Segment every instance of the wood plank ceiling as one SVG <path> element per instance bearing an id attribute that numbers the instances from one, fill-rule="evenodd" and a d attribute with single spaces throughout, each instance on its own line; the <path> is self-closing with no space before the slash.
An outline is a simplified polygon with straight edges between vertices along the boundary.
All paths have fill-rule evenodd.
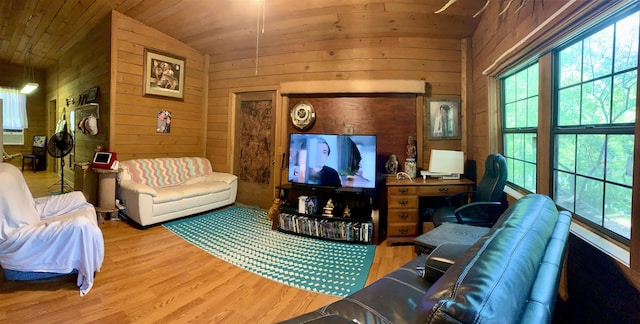
<path id="1" fill-rule="evenodd" d="M 126 0 L 1 0 L 0 7 L 0 62 L 18 65 L 28 65 L 38 69 L 44 69 L 53 64 L 112 10 L 116 10 L 183 42 L 203 53 L 212 55 L 212 60 L 222 60 L 226 57 L 241 58 L 251 58 L 256 54 L 256 30 L 265 27 L 259 41 L 272 49 L 281 46 L 304 46 L 305 41 L 317 41 L 339 39 L 356 39 L 362 37 L 414 37 L 459 39 L 471 36 L 480 18 L 471 17 L 483 7 L 485 0 L 457 0 L 441 14 L 433 13 L 447 4 L 450 0 L 380 0 L 376 1 L 356 0 L 160 0 L 152 1 Z M 219 48 L 224 48 L 225 53 L 220 53 Z"/>

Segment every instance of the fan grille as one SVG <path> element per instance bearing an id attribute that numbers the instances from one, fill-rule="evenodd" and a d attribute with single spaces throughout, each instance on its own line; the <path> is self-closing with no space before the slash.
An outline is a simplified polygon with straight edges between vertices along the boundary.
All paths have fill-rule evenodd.
<path id="1" fill-rule="evenodd" d="M 50 155 L 56 158 L 60 158 L 65 156 L 69 154 L 73 147 L 73 139 L 70 133 L 63 132 L 59 132 L 54 134 L 51 138 L 47 144 L 47 150 Z"/>

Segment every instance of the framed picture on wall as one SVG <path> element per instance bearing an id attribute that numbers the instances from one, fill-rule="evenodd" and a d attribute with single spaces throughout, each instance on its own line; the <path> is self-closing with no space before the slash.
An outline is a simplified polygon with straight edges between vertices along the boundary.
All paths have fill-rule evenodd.
<path id="1" fill-rule="evenodd" d="M 145 49 L 144 54 L 144 65 L 143 78 L 144 82 L 143 91 L 144 95 L 160 96 L 178 99 L 184 99 L 185 65 L 185 58 L 179 57 L 164 53 L 159 52 L 149 49 Z"/>
<path id="2" fill-rule="evenodd" d="M 428 139 L 432 140 L 445 139 L 461 139 L 462 134 L 461 123 L 461 118 L 460 99 L 428 99 L 427 104 L 427 110 L 429 117 Z"/>
<path id="3" fill-rule="evenodd" d="M 87 98 L 87 102 L 91 103 L 96 101 L 98 96 L 98 87 L 92 87 L 94 88 L 90 88 L 89 91 Z"/>

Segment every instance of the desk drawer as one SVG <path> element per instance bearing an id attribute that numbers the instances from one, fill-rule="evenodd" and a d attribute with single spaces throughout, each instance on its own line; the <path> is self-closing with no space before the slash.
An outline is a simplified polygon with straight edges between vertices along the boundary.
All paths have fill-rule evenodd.
<path id="1" fill-rule="evenodd" d="M 389 186 L 387 187 L 388 195 L 415 195 L 417 192 L 417 188 L 414 186 Z"/>
<path id="2" fill-rule="evenodd" d="M 470 190 L 469 186 L 463 185 L 443 185 L 439 186 L 424 186 L 420 187 L 420 196 L 449 196 L 456 193 L 463 192 Z"/>
<path id="3" fill-rule="evenodd" d="M 418 220 L 418 209 L 388 209 L 388 223 L 401 222 L 411 222 L 416 223 Z"/>
<path id="4" fill-rule="evenodd" d="M 388 230 L 388 236 L 394 237 L 399 236 L 407 236 L 412 237 L 417 235 L 417 225 L 414 223 L 389 223 Z"/>
<path id="5" fill-rule="evenodd" d="M 418 209 L 418 200 L 417 196 L 391 196 L 391 194 L 388 198 L 388 207 L 389 209 L 394 208 L 406 208 L 410 209 L 414 208 Z"/>

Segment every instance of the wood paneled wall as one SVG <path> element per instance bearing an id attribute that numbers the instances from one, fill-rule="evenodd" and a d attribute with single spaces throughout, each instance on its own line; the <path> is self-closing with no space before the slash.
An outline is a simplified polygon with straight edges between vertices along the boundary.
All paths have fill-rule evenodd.
<path id="1" fill-rule="evenodd" d="M 47 71 L 47 100 L 46 104 L 49 118 L 47 127 L 50 137 L 55 131 L 56 122 L 64 117 L 67 122 L 67 130 L 74 135 L 74 149 L 71 155 L 65 158 L 65 179 L 70 183 L 74 182 L 73 162 L 83 163 L 89 162 L 93 157 L 97 143 L 109 148 L 109 135 L 110 131 L 109 114 L 110 100 L 108 94 L 110 90 L 110 17 L 106 16 L 82 39 L 77 43 L 58 61 L 53 64 Z M 98 120 L 98 134 L 94 136 L 82 133 L 75 124 L 71 123 L 75 109 L 80 106 L 80 94 L 88 94 L 89 88 L 98 87 L 99 91 L 97 102 L 100 106 L 100 112 Z M 54 105 L 48 105 L 53 101 L 57 106 L 57 112 L 49 112 L 49 109 L 54 109 Z M 59 165 L 59 160 L 57 159 L 51 162 Z"/>
<path id="2" fill-rule="evenodd" d="M 302 95 L 290 96 L 289 109 L 302 100 L 312 104 L 316 112 L 316 120 L 313 126 L 307 133 L 344 134 L 346 125 L 353 127 L 353 134 L 370 134 L 377 135 L 377 168 L 380 173 L 384 173 L 384 164 L 391 153 L 396 154 L 401 164 L 405 161 L 408 136 L 416 137 L 416 95 L 404 94 L 386 94 L 368 95 L 319 96 L 306 96 Z M 288 133 L 299 133 L 292 124 L 288 123 Z"/>
<path id="3" fill-rule="evenodd" d="M 281 82 L 323 80 L 375 80 L 386 79 L 409 80 L 424 80 L 431 85 L 431 95 L 439 97 L 461 97 L 461 41 L 454 39 L 430 39 L 406 37 L 368 38 L 344 38 L 286 44 L 270 44 L 267 38 L 260 45 L 260 54 L 256 72 L 256 59 L 235 59 L 224 46 L 210 57 L 208 98 L 209 104 L 207 143 L 207 157 L 212 161 L 215 169 L 229 170 L 230 166 L 227 157 L 231 134 L 229 130 L 229 92 L 233 90 L 238 92 L 242 89 L 263 88 L 277 89 Z M 389 123 L 399 129 L 403 127 L 398 117 L 397 122 L 394 116 L 415 115 L 415 106 L 400 108 L 390 118 Z M 245 46 L 256 48 L 254 43 Z M 370 27 L 374 28 L 376 23 L 372 21 Z M 289 107 L 278 107 L 283 111 Z M 278 125 L 285 128 L 289 125 Z M 416 125 L 422 124 L 419 120 Z"/>
<path id="4" fill-rule="evenodd" d="M 26 102 L 29 127 L 25 132 L 24 139 L 24 145 L 20 146 L 12 145 L 4 146 L 4 150 L 9 154 L 22 153 L 30 153 L 32 149 L 32 140 L 34 135 L 47 135 L 46 122 L 46 111 L 44 83 L 45 81 L 44 72 L 35 70 L 34 73 L 35 82 L 39 83 L 40 87 L 34 92 L 27 96 Z M 25 82 L 25 67 L 0 63 L 0 87 L 21 88 Z M 8 162 L 21 167 L 21 158 L 15 158 Z"/>
<path id="5" fill-rule="evenodd" d="M 112 11 L 112 67 L 111 120 L 113 130 L 110 134 L 111 150 L 117 151 L 119 160 L 139 158 L 194 156 L 205 156 L 205 132 L 207 128 L 205 94 L 205 56 L 181 42 L 157 31 L 122 14 Z M 184 91 L 184 101 L 156 97 L 143 97 L 143 65 L 145 48 L 154 50 L 186 58 L 185 80 L 181 80 Z M 171 133 L 156 133 L 157 114 L 158 110 L 169 110 L 172 114 Z"/>
<path id="6" fill-rule="evenodd" d="M 490 103 L 494 106 L 498 104 L 497 98 L 488 96 L 489 92 L 497 91 L 495 81 L 492 85 L 491 77 L 483 75 L 483 71 L 489 68 L 497 61 L 510 59 L 512 55 L 518 55 L 517 51 L 510 52 L 505 58 L 504 54 L 540 25 L 544 21 L 558 11 L 567 2 L 561 1 L 548 1 L 543 4 L 530 0 L 518 13 L 511 10 L 499 17 L 499 13 L 502 9 L 499 3 L 493 3 L 487 7 L 475 32 L 472 39 L 472 79 L 469 100 L 472 104 L 467 112 L 471 134 L 467 137 L 470 157 L 478 160 L 478 174 L 483 174 L 485 157 L 500 147 L 500 139 L 495 131 L 500 127 L 500 117 L 497 113 L 497 107 L 489 107 Z M 586 0 L 579 0 L 575 7 L 580 7 L 580 3 Z"/>

